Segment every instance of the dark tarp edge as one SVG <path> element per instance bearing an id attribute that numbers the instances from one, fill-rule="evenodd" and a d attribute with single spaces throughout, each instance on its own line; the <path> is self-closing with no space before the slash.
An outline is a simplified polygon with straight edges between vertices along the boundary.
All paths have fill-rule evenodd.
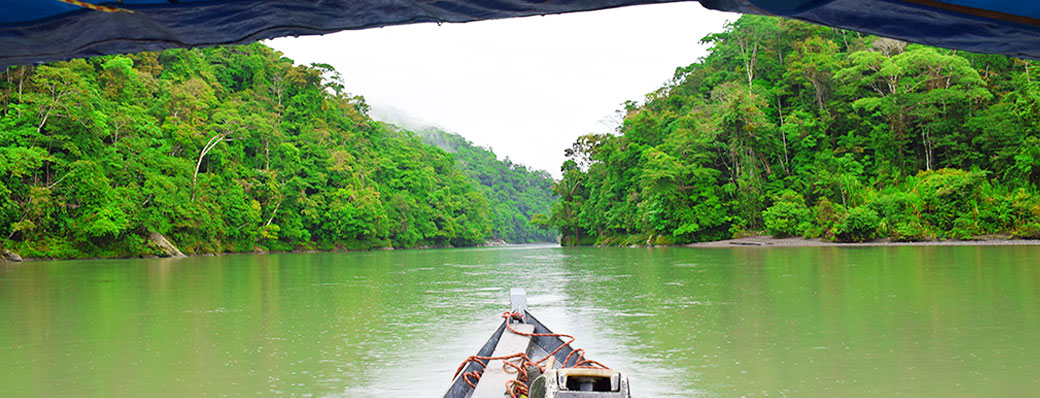
<path id="1" fill-rule="evenodd" d="M 175 4 L 131 7 L 134 13 L 109 13 L 86 10 L 41 21 L 28 25 L 0 27 L 0 65 L 29 64 L 111 54 L 161 50 L 169 48 L 240 44 L 277 37 L 322 34 L 345 30 L 428 22 L 460 23 L 482 20 L 587 11 L 634 5 L 676 2 L 680 0 L 555 0 L 543 2 L 516 0 L 475 1 L 345 0 L 321 0 L 263 1 L 230 0 L 182 7 Z"/>
<path id="2" fill-rule="evenodd" d="M 345 30 L 428 22 L 462 22 L 597 10 L 624 6 L 676 2 L 681 0 L 338 0 L 225 0 L 193 3 L 171 3 L 152 5 L 124 5 L 135 13 L 111 13 L 83 10 L 27 24 L 0 26 L 0 66 L 37 63 L 111 54 L 161 50 L 169 48 L 240 44 L 277 37 L 322 34 Z M 804 21 L 913 42 L 974 52 L 1002 54 L 1040 60 L 1040 27 L 1013 21 L 930 6 L 932 0 L 806 0 L 767 0 L 698 0 L 703 6 L 716 10 L 760 14 L 773 12 Z"/>

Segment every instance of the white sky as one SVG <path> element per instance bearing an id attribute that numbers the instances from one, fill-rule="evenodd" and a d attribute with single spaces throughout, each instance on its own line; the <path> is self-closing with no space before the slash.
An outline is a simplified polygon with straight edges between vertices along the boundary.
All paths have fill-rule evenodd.
<path id="1" fill-rule="evenodd" d="M 739 15 L 706 10 L 694 1 L 579 13 L 455 24 L 420 24 L 273 40 L 266 43 L 300 64 L 329 63 L 342 74 L 349 92 L 363 95 L 372 108 L 374 117 L 394 112 L 460 134 L 478 145 L 491 147 L 500 159 L 505 157 L 559 177 L 565 151 L 581 134 L 610 131 L 615 112 L 627 100 L 639 101 L 671 78 L 677 67 L 689 65 L 706 54 L 706 47 L 698 42 L 709 33 L 720 32 L 726 20 L 735 20 Z"/>

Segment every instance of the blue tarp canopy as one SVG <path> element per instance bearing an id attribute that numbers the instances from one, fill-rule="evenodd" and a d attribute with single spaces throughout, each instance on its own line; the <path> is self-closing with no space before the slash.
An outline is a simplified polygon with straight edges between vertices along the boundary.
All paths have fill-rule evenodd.
<path id="1" fill-rule="evenodd" d="M 0 0 L 0 65 L 27 64 L 107 54 L 162 50 L 167 48 L 246 43 L 279 36 L 321 34 L 344 30 L 426 22 L 459 22 L 584 11 L 632 5 L 672 2 L 676 0 L 124 0 L 120 1 L 76 0 Z M 915 42 L 970 51 L 1040 59 L 1040 2 L 1000 0 L 697 0 L 705 7 L 718 10 L 781 16 Z"/>

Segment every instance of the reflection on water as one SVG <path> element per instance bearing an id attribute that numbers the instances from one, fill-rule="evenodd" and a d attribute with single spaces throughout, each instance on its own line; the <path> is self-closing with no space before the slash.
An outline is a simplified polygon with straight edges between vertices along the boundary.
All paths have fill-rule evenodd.
<path id="1" fill-rule="evenodd" d="M 637 397 L 738 396 L 1023 396 L 1040 388 L 1040 247 L 940 247 L 663 249 L 533 247 L 207 257 L 176 260 L 105 260 L 0 264 L 0 390 L 7 396 L 161 396 L 240 395 L 433 397 L 444 391 L 458 363 L 477 349 L 498 324 L 512 286 L 526 287 L 532 312 L 554 330 L 575 335 L 591 357 L 628 373 Z"/>

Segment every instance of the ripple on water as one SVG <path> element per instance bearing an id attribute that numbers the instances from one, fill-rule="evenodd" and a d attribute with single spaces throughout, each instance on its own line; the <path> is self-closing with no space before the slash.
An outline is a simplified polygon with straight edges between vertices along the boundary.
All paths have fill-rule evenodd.
<path id="1" fill-rule="evenodd" d="M 479 293 L 496 292 L 500 292 L 506 289 L 502 287 L 468 287 L 464 288 L 460 288 L 450 289 L 446 292 L 453 293 Z"/>
<path id="2" fill-rule="evenodd" d="M 561 294 L 540 294 L 530 295 L 526 298 L 529 306 L 546 306 L 550 304 L 560 303 L 565 301 L 567 297 Z"/>
<path id="3" fill-rule="evenodd" d="M 184 313 L 203 314 L 221 314 L 226 313 L 241 312 L 241 309 L 229 309 L 221 307 L 211 309 L 183 310 Z"/>
<path id="4" fill-rule="evenodd" d="M 613 315 L 620 317 L 651 317 L 656 315 L 652 313 L 632 312 L 615 312 Z"/>
<path id="5" fill-rule="evenodd" d="M 528 259 L 543 260 L 547 262 L 554 260 L 564 259 L 570 256 L 566 254 L 561 253 L 557 254 L 546 254 L 530 255 L 524 256 L 524 259 Z"/>
<path id="6" fill-rule="evenodd" d="M 456 268 L 480 268 L 488 266 L 485 264 L 461 264 L 445 263 L 444 266 L 448 266 Z"/>

